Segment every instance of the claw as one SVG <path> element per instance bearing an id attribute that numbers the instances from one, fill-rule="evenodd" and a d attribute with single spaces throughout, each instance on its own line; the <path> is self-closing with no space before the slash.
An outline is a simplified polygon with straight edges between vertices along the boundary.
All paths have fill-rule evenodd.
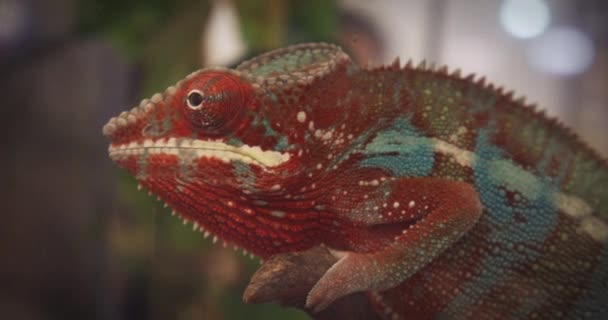
<path id="1" fill-rule="evenodd" d="M 330 254 L 341 257 L 333 266 L 328 269 L 311 290 L 308 295 L 306 303 L 306 307 L 315 313 L 322 311 L 338 299 L 355 292 L 370 290 L 373 279 L 369 279 L 369 274 L 373 270 L 369 270 L 370 264 L 368 259 L 362 259 L 363 255 L 342 251 L 330 250 Z"/>

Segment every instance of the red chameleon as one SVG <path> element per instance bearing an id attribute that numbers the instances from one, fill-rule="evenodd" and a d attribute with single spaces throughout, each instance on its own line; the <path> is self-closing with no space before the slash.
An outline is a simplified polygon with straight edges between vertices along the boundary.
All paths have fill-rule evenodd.
<path id="1" fill-rule="evenodd" d="M 324 309 L 338 298 L 354 292 L 365 292 L 380 316 L 387 319 L 608 319 L 608 164 L 567 129 L 493 85 L 440 68 L 394 64 L 375 68 L 360 68 L 338 47 L 327 44 L 303 44 L 272 51 L 240 64 L 235 70 L 214 67 L 200 70 L 107 122 L 102 133 L 112 140 L 108 151 L 112 160 L 135 176 L 140 184 L 157 195 L 197 229 L 243 248 L 262 258 L 324 245 L 339 259 L 318 281 L 307 296 L 307 308 L 313 312 Z"/>

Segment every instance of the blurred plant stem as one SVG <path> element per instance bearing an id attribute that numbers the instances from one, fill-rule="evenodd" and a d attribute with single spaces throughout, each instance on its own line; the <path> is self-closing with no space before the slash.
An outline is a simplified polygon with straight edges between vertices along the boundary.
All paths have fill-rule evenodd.
<path id="1" fill-rule="evenodd" d="M 267 0 L 263 1 L 251 0 L 234 0 L 237 8 L 245 41 L 251 52 L 257 53 L 280 47 L 286 44 L 315 41 L 331 41 L 335 38 L 336 24 L 336 6 L 335 1 L 314 0 L 310 1 L 282 0 Z"/>
<path id="2" fill-rule="evenodd" d="M 268 0 L 264 1 L 248 0 L 236 0 L 235 2 L 241 22 L 243 35 L 248 47 L 255 51 L 260 51 L 269 48 L 275 48 L 280 46 L 283 42 L 287 28 L 287 22 L 288 8 L 285 0 Z"/>

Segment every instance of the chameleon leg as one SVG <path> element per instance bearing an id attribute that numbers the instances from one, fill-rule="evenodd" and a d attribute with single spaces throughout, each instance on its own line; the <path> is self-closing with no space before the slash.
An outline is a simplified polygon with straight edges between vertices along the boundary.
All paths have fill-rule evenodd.
<path id="1" fill-rule="evenodd" d="M 456 241 L 474 225 L 483 210 L 477 194 L 471 185 L 450 180 L 427 178 L 402 178 L 392 181 L 388 181 L 391 192 L 389 196 L 391 203 L 381 206 L 380 215 L 387 217 L 387 223 L 399 222 L 398 215 L 393 212 L 404 212 L 403 217 L 417 216 L 416 221 L 395 237 L 393 242 L 376 251 L 363 253 L 347 251 L 335 251 L 331 252 L 339 259 L 324 275 L 310 291 L 307 300 L 307 307 L 316 312 L 325 308 L 338 298 L 354 292 L 387 289 L 397 285 L 418 271 Z M 394 210 L 398 206 L 405 206 L 404 210 Z M 376 195 L 387 193 L 379 191 Z M 409 214 L 415 210 L 417 215 Z"/>

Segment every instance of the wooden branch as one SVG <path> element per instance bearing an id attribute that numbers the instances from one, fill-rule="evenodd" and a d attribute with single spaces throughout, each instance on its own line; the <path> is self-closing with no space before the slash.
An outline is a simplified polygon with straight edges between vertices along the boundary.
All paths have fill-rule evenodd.
<path id="1" fill-rule="evenodd" d="M 338 300 L 325 310 L 316 314 L 312 314 L 305 307 L 306 298 L 311 288 L 337 260 L 323 247 L 317 247 L 307 251 L 277 255 L 264 262 L 252 277 L 250 282 L 244 293 L 243 299 L 245 303 L 260 303 L 275 302 L 285 306 L 298 308 L 307 312 L 315 319 L 319 320 L 330 319 L 380 319 L 374 311 L 365 293 L 356 293 L 342 298 Z"/>

